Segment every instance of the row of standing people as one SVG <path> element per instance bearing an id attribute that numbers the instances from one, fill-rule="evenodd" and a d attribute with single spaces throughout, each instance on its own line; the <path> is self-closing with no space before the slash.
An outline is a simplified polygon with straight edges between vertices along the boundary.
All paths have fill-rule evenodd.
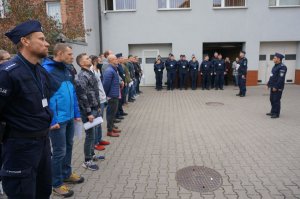
<path id="1" fill-rule="evenodd" d="M 84 183 L 84 178 L 72 171 L 72 154 L 75 123 L 80 122 L 93 122 L 96 117 L 103 116 L 106 106 L 107 136 L 116 138 L 120 136 L 121 131 L 115 124 L 123 119 L 128 114 L 124 112 L 123 107 L 127 102 L 119 104 L 124 98 L 123 92 L 125 85 L 134 90 L 130 99 L 134 101 L 134 96 L 138 93 L 129 70 L 126 74 L 118 71 L 122 66 L 122 55 L 118 54 L 118 58 L 110 51 L 102 62 L 100 58 L 82 53 L 75 58 L 81 69 L 75 78 L 77 72 L 73 66 L 73 54 L 72 47 L 66 44 L 61 43 L 54 45 L 53 57 L 47 57 L 49 44 L 45 39 L 40 22 L 31 20 L 17 26 L 5 35 L 17 45 L 19 53 L 11 59 L 8 52 L 1 51 L 1 60 L 6 61 L 0 68 L 0 133 L 3 144 L 3 150 L 2 155 L 3 165 L 0 173 L 2 177 L 4 190 L 9 198 L 35 198 L 40 199 L 49 198 L 52 192 L 63 197 L 70 197 L 75 193 L 67 186 L 68 182 L 72 184 Z M 101 124 L 95 127 L 85 130 L 83 167 L 93 171 L 99 170 L 99 166 L 95 162 L 106 157 L 96 154 L 95 150 L 103 151 L 110 142 L 103 140 Z M 124 58 L 126 65 L 124 72 L 128 65 L 134 61 L 131 55 L 127 62 Z M 105 64 L 107 70 L 101 70 Z"/>
<path id="2" fill-rule="evenodd" d="M 194 55 L 191 60 L 187 61 L 185 55 L 180 55 L 180 60 L 176 61 L 173 54 L 170 53 L 168 58 L 164 63 L 159 57 L 156 61 L 154 65 L 154 70 L 156 77 L 156 89 L 161 91 L 162 87 L 163 72 L 166 67 L 167 73 L 167 90 L 173 90 L 175 86 L 175 78 L 178 72 L 179 82 L 179 86 L 180 90 L 187 88 L 186 84 L 189 75 L 191 79 L 191 86 L 194 91 L 197 87 L 197 83 L 198 73 L 200 71 L 201 76 L 202 80 L 202 89 L 208 89 L 213 88 L 223 90 L 224 88 L 224 81 L 227 80 L 230 73 L 230 69 L 226 63 L 230 64 L 229 60 L 223 60 L 221 54 L 215 53 L 213 59 L 210 61 L 208 54 L 204 56 L 204 60 L 200 64 Z M 239 96 L 244 97 L 246 94 L 246 86 L 247 64 L 247 58 L 245 58 L 245 52 L 241 51 L 239 56 L 241 57 L 235 61 L 233 67 L 233 75 L 237 76 L 235 83 L 239 82 L 240 90 Z"/>

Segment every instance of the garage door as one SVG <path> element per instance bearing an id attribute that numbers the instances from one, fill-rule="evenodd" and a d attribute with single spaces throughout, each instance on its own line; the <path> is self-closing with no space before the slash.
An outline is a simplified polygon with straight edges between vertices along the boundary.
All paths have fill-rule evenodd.
<path id="1" fill-rule="evenodd" d="M 154 67 L 154 63 L 158 55 L 160 55 L 163 59 L 167 58 L 169 53 L 172 52 L 172 44 L 136 44 L 132 45 L 129 45 L 129 53 L 133 55 L 136 55 L 140 57 L 141 66 L 144 74 L 144 77 L 141 82 L 141 86 L 155 86 L 155 78 Z M 167 78 L 167 74 L 165 69 L 164 71 L 163 82 L 166 82 Z"/>
<path id="2" fill-rule="evenodd" d="M 272 69 L 274 65 L 273 61 L 272 61 L 275 53 L 278 52 L 284 54 L 286 58 L 282 61 L 287 67 L 288 69 L 286 77 L 286 83 L 294 83 L 295 78 L 296 60 L 297 43 L 295 42 L 262 42 L 260 46 L 259 66 L 258 79 L 258 83 L 261 84 L 265 84 L 268 82 L 270 75 Z"/>

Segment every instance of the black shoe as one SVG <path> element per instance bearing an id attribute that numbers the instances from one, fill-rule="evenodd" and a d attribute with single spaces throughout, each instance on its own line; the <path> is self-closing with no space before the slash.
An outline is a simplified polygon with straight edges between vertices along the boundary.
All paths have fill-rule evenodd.
<path id="1" fill-rule="evenodd" d="M 272 113 L 266 113 L 267 116 L 272 116 L 274 114 Z"/>
<path id="2" fill-rule="evenodd" d="M 236 96 L 241 96 L 241 94 L 236 94 Z"/>
<path id="3" fill-rule="evenodd" d="M 215 90 L 218 90 L 218 88 L 215 88 Z"/>
<path id="4" fill-rule="evenodd" d="M 114 129 L 118 129 L 118 127 L 114 125 L 113 127 Z"/>
<path id="5" fill-rule="evenodd" d="M 133 103 L 135 101 L 132 99 L 130 99 L 127 101 Z"/>
<path id="6" fill-rule="evenodd" d="M 129 114 L 124 112 L 120 115 L 123 116 L 127 116 Z"/>
<path id="7" fill-rule="evenodd" d="M 122 121 L 117 119 L 116 119 L 115 118 L 114 123 L 120 123 Z"/>
<path id="8" fill-rule="evenodd" d="M 205 90 L 203 87 L 202 90 Z"/>
<path id="9" fill-rule="evenodd" d="M 224 90 L 222 87 L 220 90 Z"/>
<path id="10" fill-rule="evenodd" d="M 271 118 L 274 119 L 279 118 L 279 115 L 272 115 Z"/>
<path id="11" fill-rule="evenodd" d="M 240 95 L 240 97 L 245 97 L 245 95 Z"/>
<path id="12" fill-rule="evenodd" d="M 120 116 L 116 117 L 116 119 L 123 120 L 125 118 L 123 116 Z"/>

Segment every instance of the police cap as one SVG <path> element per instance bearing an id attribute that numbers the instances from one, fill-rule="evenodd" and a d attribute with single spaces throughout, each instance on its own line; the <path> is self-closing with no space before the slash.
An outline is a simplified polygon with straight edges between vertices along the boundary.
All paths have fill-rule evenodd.
<path id="1" fill-rule="evenodd" d="M 280 58 L 282 60 L 284 57 L 285 56 L 279 53 L 275 53 L 275 57 Z"/>
<path id="2" fill-rule="evenodd" d="M 11 30 L 6 33 L 5 32 L 5 37 L 6 36 L 15 44 L 19 43 L 22 37 L 24 37 L 34 32 L 43 32 L 43 30 L 40 22 L 36 20 L 29 20 L 20 24 L 19 24 Z"/>

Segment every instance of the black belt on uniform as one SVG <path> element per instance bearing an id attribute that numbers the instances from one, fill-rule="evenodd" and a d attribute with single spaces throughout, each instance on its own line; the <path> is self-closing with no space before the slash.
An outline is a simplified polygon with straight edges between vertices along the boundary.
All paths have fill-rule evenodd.
<path id="1" fill-rule="evenodd" d="M 48 136 L 49 129 L 46 129 L 41 131 L 35 132 L 23 132 L 12 130 L 8 131 L 7 133 L 7 137 L 10 138 L 34 138 L 32 139 L 37 138 L 43 138 L 47 136 Z"/>

